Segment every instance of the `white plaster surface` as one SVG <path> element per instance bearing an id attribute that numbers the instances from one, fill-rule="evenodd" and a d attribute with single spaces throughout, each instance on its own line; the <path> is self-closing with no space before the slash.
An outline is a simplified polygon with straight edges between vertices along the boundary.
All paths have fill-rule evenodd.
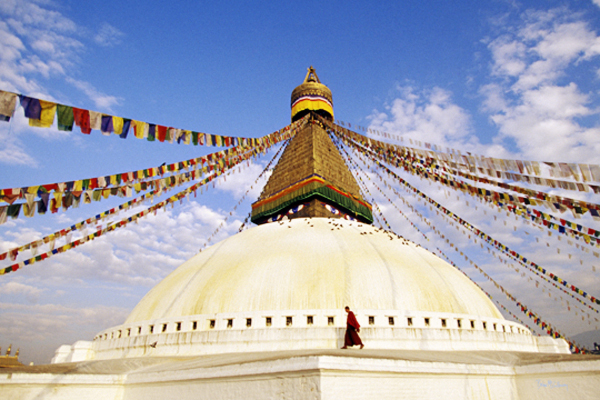
<path id="1" fill-rule="evenodd" d="M 353 309 L 406 310 L 464 314 L 503 319 L 499 311 L 482 291 L 454 267 L 426 250 L 389 232 L 378 229 L 371 225 L 338 219 L 312 218 L 291 220 L 261 225 L 227 238 L 198 254 L 180 266 L 149 292 L 132 311 L 126 323 L 155 320 L 163 318 L 210 314 L 279 310 L 343 309 L 347 304 Z"/>
<path id="2" fill-rule="evenodd" d="M 73 399 L 77 398 L 142 400 L 167 399 L 242 399 L 246 400 L 272 398 L 297 399 L 468 399 L 595 399 L 600 377 L 600 357 L 587 355 L 522 353 L 518 352 L 462 351 L 457 352 L 372 350 L 341 350 L 337 349 L 226 354 L 194 357 L 173 357 L 94 361 L 19 368 L 7 373 L 0 370 L 0 399 Z"/>

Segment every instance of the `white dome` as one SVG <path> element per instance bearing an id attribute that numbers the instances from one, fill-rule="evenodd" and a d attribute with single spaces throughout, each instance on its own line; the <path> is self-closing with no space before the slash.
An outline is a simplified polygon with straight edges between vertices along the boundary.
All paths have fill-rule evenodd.
<path id="1" fill-rule="evenodd" d="M 264 224 L 227 238 L 195 256 L 180 266 L 149 292 L 134 309 L 125 324 L 137 322 L 203 314 L 233 313 L 272 310 L 307 310 L 342 309 L 347 305 L 356 310 L 409 310 L 413 312 L 429 312 L 473 315 L 488 318 L 503 319 L 502 315 L 485 294 L 457 269 L 418 245 L 367 224 L 337 219 L 311 218 Z"/>
<path id="2" fill-rule="evenodd" d="M 107 329 L 97 334 L 92 345 L 93 359 L 106 359 L 160 356 L 216 354 L 286 350 L 339 348 L 343 343 L 346 320 L 345 305 L 352 307 L 361 326 L 361 336 L 372 349 L 537 351 L 564 351 L 554 340 L 542 344 L 522 325 L 506 320 L 481 289 L 455 268 L 423 248 L 393 234 L 366 224 L 339 219 L 307 218 L 261 225 L 235 235 L 214 245 L 181 265 L 156 286 L 140 301 L 124 324 Z"/>

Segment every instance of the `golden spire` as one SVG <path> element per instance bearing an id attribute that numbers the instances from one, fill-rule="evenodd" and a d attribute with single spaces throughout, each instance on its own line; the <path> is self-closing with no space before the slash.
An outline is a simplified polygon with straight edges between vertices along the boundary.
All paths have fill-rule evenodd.
<path id="1" fill-rule="evenodd" d="M 295 121 L 301 118 L 309 112 L 313 111 L 320 115 L 324 118 L 331 121 L 333 120 L 333 108 L 332 93 L 328 87 L 321 83 L 316 73 L 315 69 L 311 66 L 308 70 L 304 82 L 293 90 L 291 97 L 292 121 Z"/>
<path id="2" fill-rule="evenodd" d="M 317 114 L 323 118 L 333 120 L 333 111 L 330 106 L 331 91 L 321 83 L 312 65 L 302 84 L 292 92 L 292 120 L 311 113 L 309 122 L 305 124 L 287 146 L 259 198 L 252 206 L 252 222 L 259 224 L 270 222 L 284 218 L 300 218 L 323 217 L 353 219 L 366 223 L 373 223 L 371 205 L 363 199 L 358 185 L 323 125 L 313 115 Z"/>

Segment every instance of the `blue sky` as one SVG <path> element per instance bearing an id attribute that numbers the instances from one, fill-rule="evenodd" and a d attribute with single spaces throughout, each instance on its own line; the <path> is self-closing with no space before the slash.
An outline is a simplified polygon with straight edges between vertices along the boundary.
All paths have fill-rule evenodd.
<path id="1" fill-rule="evenodd" d="M 290 92 L 303 80 L 307 67 L 313 64 L 322 82 L 332 90 L 337 119 L 487 156 L 549 161 L 600 163 L 600 1 L 502 1 L 338 2 L 307 2 L 283 4 L 243 1 L 227 4 L 219 2 L 101 2 L 4 0 L 0 5 L 0 89 L 111 114 L 174 127 L 225 135 L 261 137 L 290 123 Z M 20 346 L 23 361 L 48 362 L 58 345 L 89 338 L 106 327 L 119 324 L 148 289 L 202 246 L 261 171 L 272 154 L 244 169 L 204 195 L 132 227 L 0 279 L 0 346 Z M 146 168 L 204 155 L 212 149 L 103 136 L 95 131 L 89 136 L 50 129 L 29 128 L 20 108 L 10 123 L 0 123 L 0 188 L 73 180 Z M 464 204 L 470 200 L 415 179 L 414 183 L 445 204 L 535 257 L 539 265 L 550 265 L 591 292 L 600 282 L 591 265 L 600 265 L 589 253 L 572 251 L 574 259 L 586 261 L 573 268 L 566 259 L 547 254 L 546 245 L 569 247 L 553 237 L 534 247 L 525 235 L 514 235 L 510 224 L 516 222 L 489 208 L 485 215 Z M 0 251 L 23 244 L 121 203 L 124 199 L 112 199 L 63 213 L 10 221 L 0 227 Z M 595 328 L 548 305 L 514 274 L 509 274 L 481 254 L 474 253 L 496 276 L 529 304 L 571 335 Z M 261 188 L 258 184 L 216 237 L 220 239 L 236 232 Z M 395 230 L 416 241 L 418 237 L 391 208 L 382 204 Z M 567 193 L 571 196 L 599 202 L 589 194 Z M 476 248 L 460 235 L 455 243 Z M 432 240 L 427 247 L 445 246 Z"/>

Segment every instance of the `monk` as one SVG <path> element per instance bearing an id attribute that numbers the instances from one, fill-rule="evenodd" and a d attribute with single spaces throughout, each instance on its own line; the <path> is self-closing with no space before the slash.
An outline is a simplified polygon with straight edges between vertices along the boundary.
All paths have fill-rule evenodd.
<path id="1" fill-rule="evenodd" d="M 346 329 L 344 345 L 341 349 L 347 349 L 348 346 L 360 345 L 361 350 L 364 346 L 358 334 L 360 331 L 360 326 L 354 314 L 347 305 L 344 310 L 348 313 L 347 322 L 347 329 Z"/>

